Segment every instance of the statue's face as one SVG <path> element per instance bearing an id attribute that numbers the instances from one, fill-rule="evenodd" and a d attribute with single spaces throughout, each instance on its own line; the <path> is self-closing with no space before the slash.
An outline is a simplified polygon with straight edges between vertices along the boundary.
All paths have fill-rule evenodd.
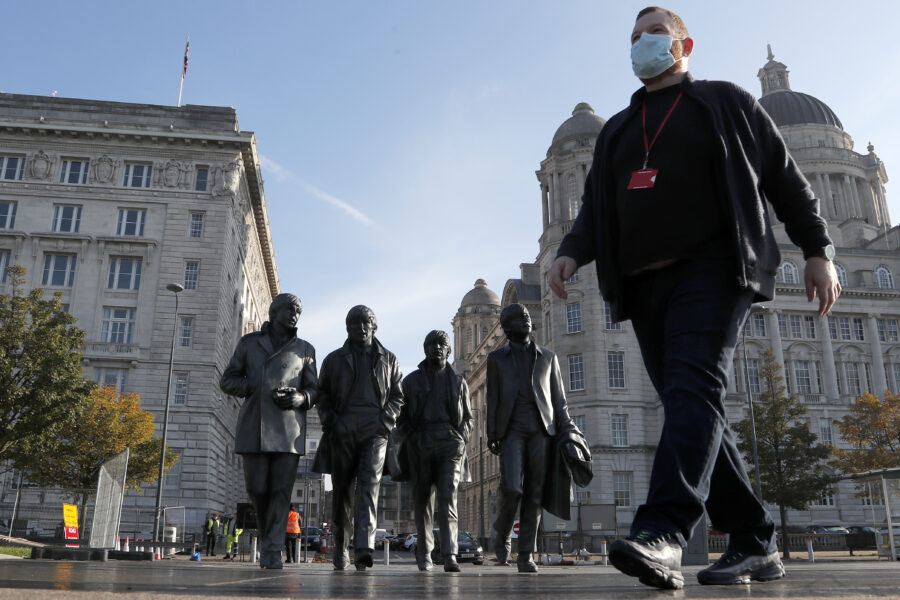
<path id="1" fill-rule="evenodd" d="M 294 304 L 283 304 L 275 309 L 274 321 L 281 326 L 288 329 L 296 328 L 301 312 L 301 308 Z"/>
<path id="2" fill-rule="evenodd" d="M 374 318 L 362 315 L 358 315 L 351 318 L 346 324 L 348 336 L 351 342 L 356 344 L 371 345 L 376 327 Z"/>
<path id="3" fill-rule="evenodd" d="M 426 358 L 432 365 L 439 365 L 441 369 L 446 365 L 450 352 L 450 345 L 441 339 L 432 339 L 425 343 L 424 347 Z"/>
<path id="4" fill-rule="evenodd" d="M 520 311 L 519 313 L 509 317 L 503 327 L 505 334 L 512 340 L 521 343 L 528 339 L 532 331 L 532 324 L 530 316 L 527 311 Z"/>

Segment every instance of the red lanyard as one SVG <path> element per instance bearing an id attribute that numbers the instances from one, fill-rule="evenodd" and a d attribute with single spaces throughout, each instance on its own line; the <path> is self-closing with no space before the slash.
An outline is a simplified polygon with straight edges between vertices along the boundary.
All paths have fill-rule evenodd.
<path id="1" fill-rule="evenodd" d="M 642 108 L 642 121 L 643 137 L 645 152 L 645 158 L 643 166 L 643 169 L 646 169 L 648 163 L 650 151 L 675 108 L 683 95 L 683 91 L 680 91 L 672 106 L 661 123 L 652 141 L 648 141 L 646 126 L 646 100 L 644 100 Z"/>

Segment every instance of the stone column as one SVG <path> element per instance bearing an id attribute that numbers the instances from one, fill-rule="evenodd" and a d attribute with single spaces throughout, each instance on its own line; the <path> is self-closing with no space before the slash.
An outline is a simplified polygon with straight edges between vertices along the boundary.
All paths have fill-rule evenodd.
<path id="1" fill-rule="evenodd" d="M 828 215 L 832 217 L 837 217 L 834 213 L 834 207 L 830 199 L 826 193 L 824 179 L 822 173 L 815 173 L 816 183 L 816 193 L 820 200 L 821 209 L 823 215 Z"/>
<path id="2" fill-rule="evenodd" d="M 778 320 L 778 315 L 781 311 L 777 309 L 766 308 L 769 331 L 769 335 L 772 345 L 772 350 L 779 365 L 779 369 L 783 377 L 787 377 L 782 342 Z"/>
<path id="3" fill-rule="evenodd" d="M 870 391 L 875 394 L 880 398 L 884 396 L 887 386 L 885 367 L 881 343 L 878 336 L 877 325 L 877 321 L 878 315 L 869 313 L 867 317 L 867 324 L 868 334 L 871 340 L 872 366 L 872 377 L 874 381 L 869 382 Z"/>
<path id="4" fill-rule="evenodd" d="M 543 226 L 545 230 L 548 228 L 550 221 L 549 214 L 549 197 L 548 190 L 546 185 L 542 184 L 541 187 L 542 204 L 542 208 Z"/>
<path id="5" fill-rule="evenodd" d="M 825 394 L 827 401 L 836 402 L 839 400 L 834 352 L 827 320 L 827 317 L 817 316 L 817 326 L 822 336 L 823 361 L 822 361 L 824 377 L 822 379 L 824 389 L 819 392 Z"/>

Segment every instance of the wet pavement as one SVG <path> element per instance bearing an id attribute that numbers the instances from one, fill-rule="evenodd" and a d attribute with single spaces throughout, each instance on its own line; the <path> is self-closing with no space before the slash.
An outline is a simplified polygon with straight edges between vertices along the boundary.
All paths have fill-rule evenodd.
<path id="1" fill-rule="evenodd" d="M 137 563 L 120 561 L 98 562 L 73 562 L 21 559 L 0 561 L 0 600 L 19 598 L 102 600 L 128 594 L 129 599 L 160 598 L 263 598 L 346 599 L 363 598 L 398 599 L 445 598 L 452 600 L 501 599 L 515 593 L 517 600 L 607 598 L 843 598 L 900 597 L 900 563 L 871 560 L 843 560 L 812 563 L 790 561 L 787 579 L 744 586 L 699 586 L 695 576 L 700 567 L 684 567 L 686 587 L 678 592 L 650 589 L 608 566 L 542 566 L 538 575 L 519 575 L 513 567 L 463 565 L 461 574 L 445 574 L 439 565 L 430 573 L 418 573 L 411 558 L 404 557 L 387 566 L 380 564 L 362 574 L 355 571 L 334 572 L 329 563 L 289 565 L 282 571 L 262 570 L 253 565 L 217 561 L 191 562 L 181 559 Z"/>

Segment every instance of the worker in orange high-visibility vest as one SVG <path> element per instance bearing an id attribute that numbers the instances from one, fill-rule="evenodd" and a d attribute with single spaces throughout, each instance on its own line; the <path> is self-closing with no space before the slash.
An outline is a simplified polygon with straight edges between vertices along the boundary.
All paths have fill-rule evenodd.
<path id="1" fill-rule="evenodd" d="M 291 503 L 290 507 L 286 529 L 285 543 L 286 555 L 286 563 L 297 562 L 297 554 L 296 541 L 300 536 L 301 532 L 300 519 L 300 515 L 295 509 L 295 505 Z"/>

